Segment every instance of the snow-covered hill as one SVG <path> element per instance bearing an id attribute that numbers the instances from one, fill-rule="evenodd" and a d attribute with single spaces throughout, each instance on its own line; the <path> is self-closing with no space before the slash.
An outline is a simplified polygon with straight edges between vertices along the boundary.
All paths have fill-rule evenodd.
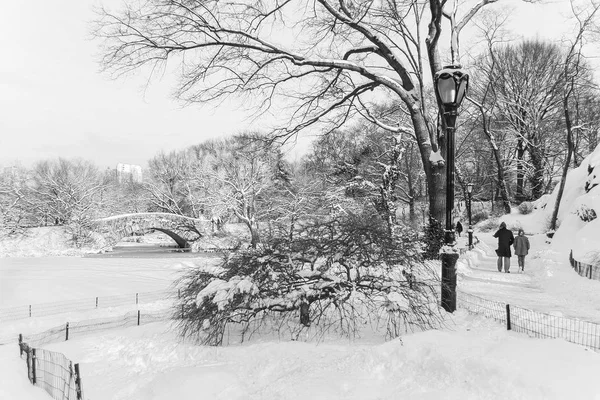
<path id="1" fill-rule="evenodd" d="M 593 153 L 586 157 L 579 167 L 570 171 L 567 177 L 558 216 L 558 227 L 552 241 L 552 246 L 554 250 L 567 253 L 572 249 L 574 257 L 579 261 L 590 263 L 600 254 L 600 221 L 597 217 L 600 213 L 600 144 Z M 558 192 L 558 184 L 552 194 L 545 196 L 538 202 L 537 219 L 543 221 L 549 221 L 552 213 Z"/>

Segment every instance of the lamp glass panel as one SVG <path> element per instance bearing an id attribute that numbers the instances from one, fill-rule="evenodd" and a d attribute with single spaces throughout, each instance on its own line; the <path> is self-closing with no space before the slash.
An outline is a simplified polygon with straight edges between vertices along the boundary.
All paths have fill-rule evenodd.
<path id="1" fill-rule="evenodd" d="M 451 104 L 455 102 L 456 94 L 456 87 L 453 78 L 449 77 L 448 79 L 441 79 L 443 78 L 438 79 L 437 87 L 438 89 L 438 94 L 442 103 L 445 104 Z"/>
<path id="2" fill-rule="evenodd" d="M 463 76 L 458 83 L 458 90 L 456 98 L 456 102 L 459 104 L 461 103 L 465 95 L 467 88 L 468 83 L 468 79 L 467 78 Z"/>
<path id="3" fill-rule="evenodd" d="M 471 194 L 473 190 L 473 184 L 467 184 L 467 193 Z"/>

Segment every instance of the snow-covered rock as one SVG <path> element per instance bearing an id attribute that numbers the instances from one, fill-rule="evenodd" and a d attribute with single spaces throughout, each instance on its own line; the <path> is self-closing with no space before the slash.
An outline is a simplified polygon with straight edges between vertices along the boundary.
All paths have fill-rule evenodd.
<path id="1" fill-rule="evenodd" d="M 596 217 L 600 212 L 600 145 L 592 153 L 585 158 L 579 167 L 574 169 L 568 173 L 558 215 L 559 227 L 553 237 L 552 245 L 555 251 L 568 251 L 573 250 L 573 255 L 578 261 L 587 262 L 600 251 L 600 223 Z M 558 185 L 546 201 L 547 205 L 543 210 L 545 217 L 548 221 L 552 213 L 558 192 Z"/>

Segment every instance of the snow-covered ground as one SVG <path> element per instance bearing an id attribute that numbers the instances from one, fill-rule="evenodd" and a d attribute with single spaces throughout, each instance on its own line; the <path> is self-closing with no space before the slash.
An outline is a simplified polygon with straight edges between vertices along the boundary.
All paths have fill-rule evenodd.
<path id="1" fill-rule="evenodd" d="M 461 399 L 598 399 L 600 395 L 595 379 L 600 367 L 600 355 L 560 340 L 538 340 L 507 331 L 497 324 L 457 311 L 450 321 L 448 329 L 412 334 L 386 343 L 369 338 L 350 342 L 338 339 L 319 343 L 270 339 L 222 347 L 205 347 L 181 342 L 167 323 L 160 323 L 100 333 L 94 336 L 45 346 L 50 350 L 60 352 L 80 363 L 85 398 L 93 400 L 106 399 L 150 400 L 167 399 L 189 400 L 246 399 L 325 399 Z M 0 351 L 0 398 L 29 400 L 46 398 L 41 389 L 32 387 L 27 380 L 25 363 L 19 356 L 16 346 L 1 346 Z"/>
<path id="2" fill-rule="evenodd" d="M 235 342 L 220 348 L 199 346 L 181 341 L 170 323 L 160 323 L 103 332 L 43 346 L 80 363 L 86 399 L 332 399 L 430 399 L 442 397 L 448 399 L 527 399 L 600 398 L 600 392 L 594 379 L 600 367 L 600 354 L 561 340 L 541 340 L 505 330 L 503 326 L 460 310 L 449 316 L 444 329 L 407 335 L 386 343 L 381 336 L 370 335 L 354 340 L 328 338 L 322 342 L 256 337 L 242 344 Z M 532 249 L 524 275 L 498 273 L 495 266 L 493 232 L 476 232 L 481 242 L 476 250 L 459 259 L 459 288 L 463 291 L 545 312 L 597 320 L 600 283 L 582 278 L 573 272 L 564 253 L 553 251 L 542 234 L 531 235 Z M 65 298 L 65 293 L 126 293 L 168 287 L 175 271 L 189 267 L 194 259 L 117 259 L 121 264 L 112 264 L 115 259 L 42 257 L 33 259 L 2 259 L 0 277 L 19 280 L 23 286 L 34 285 L 37 289 L 28 293 L 27 304 Z M 25 362 L 19 357 L 16 345 L 0 345 L 0 399 L 49 399 L 47 394 L 27 382 Z M 133 310 L 132 306 L 28 319 L 0 324 L 0 332 L 35 332 L 70 321 L 121 314 Z M 17 304 L 26 298 L 21 291 L 6 291 L 2 303 Z M 45 261 L 45 268 L 28 268 L 27 260 Z M 68 259 L 73 273 L 57 273 Z M 96 267 L 77 266 L 79 261 L 96 261 Z M 13 262 L 10 277 L 5 272 L 6 261 Z M 144 306 L 148 309 L 164 307 L 167 303 Z M 70 290 L 85 284 L 89 285 L 80 292 Z M 523 219 L 517 213 L 506 218 Z"/>
<path id="3" fill-rule="evenodd" d="M 600 399 L 600 388 L 595 380 L 600 368 L 600 354 L 559 339 L 535 339 L 509 330 L 495 322 L 459 310 L 446 316 L 445 327 L 438 330 L 408 334 L 388 342 L 374 333 L 352 340 L 329 337 L 319 343 L 302 337 L 297 341 L 260 335 L 240 344 L 233 335 L 224 347 L 205 347 L 182 341 L 170 323 L 164 322 L 98 333 L 44 346 L 50 350 L 60 352 L 81 365 L 85 398 L 89 400 L 122 399 L 328 399 L 566 399 Z M 524 275 L 517 273 L 515 257 L 511 274 L 499 273 L 496 268 L 494 231 L 475 230 L 480 242 L 476 249 L 461 256 L 458 263 L 459 291 L 547 313 L 600 322 L 600 282 L 580 277 L 570 267 L 568 257 L 570 250 L 582 258 L 599 248 L 600 226 L 588 210 L 597 207 L 594 167 L 600 154 L 594 154 L 570 174 L 560 215 L 560 226 L 550 244 L 545 234 L 554 194 L 537 203 L 538 208 L 527 216 L 516 211 L 501 218 L 510 227 L 524 227 L 532 244 Z M 133 293 L 168 288 L 177 272 L 190 266 L 194 259 L 91 259 L 56 257 L 0 259 L 0 306 L 38 303 L 111 294 Z M 25 364 L 14 345 L 0 346 L 0 399 L 49 399 L 48 394 L 28 383 Z M 31 333 L 69 321 L 123 314 L 135 307 L 129 306 L 34 318 L 0 323 L 0 334 Z M 169 303 L 158 302 L 141 307 L 158 310 Z"/>

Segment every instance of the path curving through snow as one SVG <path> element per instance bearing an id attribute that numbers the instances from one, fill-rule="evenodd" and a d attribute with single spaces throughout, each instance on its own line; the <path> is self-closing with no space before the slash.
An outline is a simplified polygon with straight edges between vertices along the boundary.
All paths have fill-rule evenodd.
<path id="1" fill-rule="evenodd" d="M 529 236 L 531 247 L 530 254 L 526 257 L 525 272 L 519 274 L 516 256 L 511 257 L 511 273 L 497 272 L 497 258 L 494 251 L 497 247 L 496 239 L 492 236 L 494 232 L 476 232 L 480 242 L 475 249 L 460 256 L 457 264 L 458 282 L 458 297 L 463 292 L 506 303 L 554 315 L 576 318 L 600 323 L 600 282 L 581 277 L 571 268 L 567 253 L 553 251 L 543 234 Z"/>

